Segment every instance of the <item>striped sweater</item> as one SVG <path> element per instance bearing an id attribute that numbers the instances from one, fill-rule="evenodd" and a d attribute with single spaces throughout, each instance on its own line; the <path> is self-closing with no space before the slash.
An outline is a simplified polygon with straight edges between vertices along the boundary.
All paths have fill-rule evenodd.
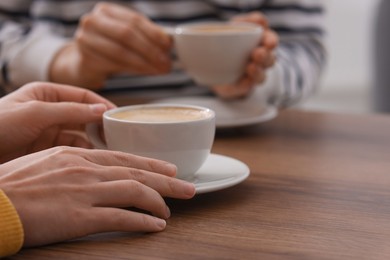
<path id="1" fill-rule="evenodd" d="M 324 29 L 323 25 L 324 3 L 320 0 L 153 0 L 129 0 L 125 1 L 113 1 L 134 9 L 146 15 L 154 21 L 162 25 L 174 25 L 180 23 L 200 21 L 215 21 L 226 20 L 237 14 L 254 11 L 259 11 L 264 13 L 269 21 L 270 27 L 278 33 L 280 38 L 280 44 L 276 51 L 277 57 L 277 63 L 268 73 L 264 88 L 269 90 L 269 99 L 281 106 L 289 106 L 295 104 L 310 94 L 318 84 L 319 78 L 326 59 L 324 44 Z M 79 19 L 83 14 L 91 10 L 98 1 L 90 0 L 0 0 L 0 85 L 4 92 L 8 92 L 30 81 L 46 81 L 48 77 L 48 67 L 54 55 L 65 43 L 71 39 L 77 27 Z"/>

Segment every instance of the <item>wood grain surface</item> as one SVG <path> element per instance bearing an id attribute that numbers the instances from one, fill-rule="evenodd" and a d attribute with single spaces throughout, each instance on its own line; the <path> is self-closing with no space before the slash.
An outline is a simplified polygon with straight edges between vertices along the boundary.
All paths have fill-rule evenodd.
<path id="1" fill-rule="evenodd" d="M 108 233 L 100 234 L 77 240 L 33 249 L 25 249 L 10 259 L 223 259 L 390 259 L 390 117 L 378 115 L 345 115 L 295 110 L 283 110 L 275 120 L 255 126 L 221 131 L 217 131 L 213 152 L 233 157 L 245 162 L 251 169 L 250 177 L 239 185 L 220 191 L 199 195 L 189 201 L 167 200 L 172 212 L 166 231 L 150 234 Z"/>

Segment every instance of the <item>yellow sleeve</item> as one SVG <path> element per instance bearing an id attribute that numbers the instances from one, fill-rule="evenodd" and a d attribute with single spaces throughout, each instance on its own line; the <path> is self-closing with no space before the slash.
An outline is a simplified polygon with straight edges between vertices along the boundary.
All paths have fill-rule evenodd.
<path id="1" fill-rule="evenodd" d="M 8 256 L 14 254 L 19 251 L 23 244 L 24 236 L 23 228 L 20 219 L 16 210 L 11 202 L 2 190 L 0 190 L 0 257 Z"/>

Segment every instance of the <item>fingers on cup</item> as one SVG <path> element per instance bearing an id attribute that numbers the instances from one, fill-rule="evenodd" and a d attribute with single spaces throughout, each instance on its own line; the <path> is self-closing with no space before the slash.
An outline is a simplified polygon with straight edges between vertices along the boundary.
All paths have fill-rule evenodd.
<path id="1" fill-rule="evenodd" d="M 253 62 L 260 66 L 264 68 L 268 68 L 274 65 L 275 61 L 276 61 L 276 57 L 274 52 L 263 47 L 260 47 L 253 51 L 251 57 Z"/>
<path id="2" fill-rule="evenodd" d="M 247 22 L 256 23 L 261 25 L 265 28 L 268 28 L 268 21 L 264 15 L 260 12 L 255 11 L 243 15 L 239 15 L 234 18 L 233 20 L 239 22 Z"/>
<path id="3" fill-rule="evenodd" d="M 104 14 L 98 17 L 92 14 L 84 16 L 81 20 L 81 29 L 77 30 L 76 37 L 77 41 L 83 46 L 87 46 L 106 59 L 120 65 L 123 69 L 130 66 L 132 72 L 148 74 L 157 74 L 162 72 L 168 70 L 170 64 L 166 54 L 160 48 L 156 48 L 155 44 L 137 27 L 141 26 L 133 23 L 142 24 L 141 19 L 138 14 L 133 15 L 132 24 L 117 18 L 114 18 L 102 11 L 99 11 Z"/>
<path id="4" fill-rule="evenodd" d="M 87 160 L 96 164 L 104 166 L 118 166 L 134 168 L 157 173 L 169 176 L 176 176 L 176 166 L 166 162 L 162 161 L 139 156 L 134 155 L 127 153 L 115 151 L 97 150 L 88 150 L 83 153 L 83 157 Z"/>
<path id="5" fill-rule="evenodd" d="M 269 30 L 265 30 L 263 36 L 262 40 L 262 44 L 267 48 L 269 49 L 273 49 L 277 47 L 279 43 L 279 37 L 277 33 L 275 31 L 271 30 L 267 29 Z"/>
<path id="6" fill-rule="evenodd" d="M 81 48 L 84 52 L 88 52 L 93 51 L 95 57 L 96 56 L 102 60 L 105 61 L 104 64 L 108 64 L 110 69 L 115 72 L 123 71 L 127 71 L 135 73 L 144 74 L 155 74 L 160 73 L 160 70 L 136 52 L 131 50 L 125 46 L 112 39 L 103 36 L 98 34 L 92 34 L 92 36 L 86 35 L 82 33 L 76 35 L 78 41 Z"/>
<path id="7" fill-rule="evenodd" d="M 115 23 L 115 27 L 106 22 L 101 26 L 105 28 L 101 31 L 116 42 L 120 43 L 127 47 L 128 49 L 133 50 L 150 63 L 150 66 L 158 65 L 157 69 L 165 71 L 169 67 L 170 63 L 168 55 L 168 51 L 170 48 L 170 37 L 164 33 L 161 28 L 151 22 L 148 18 L 141 14 L 129 9 L 114 5 L 112 5 L 106 12 L 110 18 L 111 23 Z"/>
<path id="8" fill-rule="evenodd" d="M 185 181 L 170 177 L 154 173 L 154 172 L 141 171 L 137 169 L 127 169 L 127 173 L 131 175 L 127 178 L 133 178 L 138 181 L 152 188 L 158 192 L 164 197 L 168 197 L 180 199 L 187 199 L 192 198 L 195 194 L 195 188 L 193 184 Z"/>
<path id="9" fill-rule="evenodd" d="M 218 97 L 228 100 L 232 99 L 243 98 L 249 95 L 254 85 L 249 77 L 245 77 L 239 81 L 236 85 L 233 85 L 217 86 L 212 89 L 217 93 Z"/>
<path id="10" fill-rule="evenodd" d="M 158 26 L 151 22 L 149 18 L 131 9 L 115 4 L 110 4 L 102 2 L 96 5 L 97 12 L 98 11 L 104 12 L 108 15 L 121 21 L 125 24 L 130 24 L 137 28 L 157 46 L 165 50 L 171 47 L 171 42 L 169 36 L 162 31 Z"/>

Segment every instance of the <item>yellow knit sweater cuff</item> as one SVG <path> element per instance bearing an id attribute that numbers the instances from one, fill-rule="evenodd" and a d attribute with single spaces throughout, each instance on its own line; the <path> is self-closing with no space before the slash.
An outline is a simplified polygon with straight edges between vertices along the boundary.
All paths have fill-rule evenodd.
<path id="1" fill-rule="evenodd" d="M 0 257 L 2 257 L 14 254 L 19 251 L 23 244 L 24 236 L 23 227 L 16 210 L 13 205 L 1 189 L 0 191 Z"/>

